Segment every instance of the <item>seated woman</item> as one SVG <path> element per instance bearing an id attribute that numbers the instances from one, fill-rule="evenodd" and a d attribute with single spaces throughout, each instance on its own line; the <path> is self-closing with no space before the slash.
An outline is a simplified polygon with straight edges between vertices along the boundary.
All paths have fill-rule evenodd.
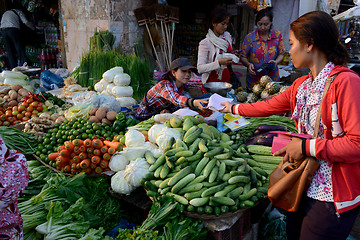
<path id="1" fill-rule="evenodd" d="M 161 81 L 154 86 L 149 90 L 144 98 L 141 102 L 137 110 L 136 117 L 141 120 L 147 119 L 154 115 L 161 113 L 168 112 L 174 112 L 177 108 L 182 107 L 198 108 L 198 109 L 202 110 L 205 108 L 202 106 L 207 104 L 207 101 L 203 100 L 195 100 L 195 99 L 186 97 L 181 95 L 184 90 L 184 86 L 189 80 L 191 76 L 191 72 L 197 72 L 197 69 L 193 66 L 191 64 L 189 60 L 185 58 L 178 58 L 173 61 L 170 66 L 170 70 L 163 76 Z"/>

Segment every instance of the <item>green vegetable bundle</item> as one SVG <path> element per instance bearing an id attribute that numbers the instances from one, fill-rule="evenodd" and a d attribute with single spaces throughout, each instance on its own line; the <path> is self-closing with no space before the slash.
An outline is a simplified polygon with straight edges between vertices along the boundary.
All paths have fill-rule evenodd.
<path id="1" fill-rule="evenodd" d="M 6 127 L 2 126 L 1 128 L 0 126 L 0 135 L 8 149 L 13 149 L 17 150 L 21 152 L 25 155 L 27 155 L 35 153 L 38 144 L 38 140 L 36 139 L 34 135 L 28 133 L 22 132 L 17 129 L 10 127 Z"/>

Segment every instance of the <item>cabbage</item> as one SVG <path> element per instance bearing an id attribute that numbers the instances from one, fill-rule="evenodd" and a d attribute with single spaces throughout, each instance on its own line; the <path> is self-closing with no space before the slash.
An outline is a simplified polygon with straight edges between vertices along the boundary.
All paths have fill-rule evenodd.
<path id="1" fill-rule="evenodd" d="M 118 152 L 113 155 L 112 156 L 109 162 L 109 167 L 112 171 L 117 172 L 125 169 L 127 164 L 129 163 L 129 161 L 122 152 Z"/>
<path id="2" fill-rule="evenodd" d="M 113 82 L 114 76 L 119 73 L 123 73 L 123 68 L 121 67 L 115 67 L 103 73 L 103 79 L 104 79 L 108 82 L 110 83 Z"/>
<path id="3" fill-rule="evenodd" d="M 125 179 L 124 176 L 124 170 L 117 172 L 116 174 L 111 177 L 111 187 L 116 193 L 129 195 L 134 189 L 134 186 L 129 184 Z"/>
<path id="4" fill-rule="evenodd" d="M 102 92 L 104 90 L 104 86 L 101 82 L 97 82 L 94 86 L 95 91 L 100 92 Z"/>
<path id="5" fill-rule="evenodd" d="M 123 153 L 126 158 L 130 161 L 132 161 L 138 158 L 140 158 L 144 157 L 145 153 L 147 149 L 145 146 L 140 146 L 142 147 L 127 147 L 123 148 Z"/>
<path id="6" fill-rule="evenodd" d="M 164 150 L 171 138 L 174 137 L 175 140 L 181 137 L 181 135 L 179 131 L 173 128 L 165 128 L 159 132 L 156 137 L 156 143 L 162 151 L 163 150 Z"/>
<path id="7" fill-rule="evenodd" d="M 116 74 L 113 80 L 113 83 L 117 86 L 128 86 L 130 84 L 131 80 L 130 76 L 128 74 L 124 73 L 120 74 Z"/>
<path id="8" fill-rule="evenodd" d="M 113 85 L 115 86 L 112 89 L 112 94 L 117 97 L 132 97 L 133 95 L 133 88 L 130 86 L 117 86 Z"/>
<path id="9" fill-rule="evenodd" d="M 149 165 L 144 158 L 138 158 L 128 164 L 124 172 L 124 177 L 127 182 L 131 185 L 135 187 L 137 187 L 141 186 L 140 182 L 142 178 L 144 178 L 147 173 L 149 173 Z"/>
<path id="10" fill-rule="evenodd" d="M 117 102 L 118 102 L 121 107 L 132 107 L 132 106 L 137 104 L 136 100 L 132 97 L 116 97 Z"/>
<path id="11" fill-rule="evenodd" d="M 130 129 L 125 135 L 125 143 L 126 147 L 131 147 L 144 146 L 145 140 L 145 136 L 139 131 L 134 129 Z"/>
<path id="12" fill-rule="evenodd" d="M 145 142 L 144 146 L 145 146 L 147 150 L 151 151 L 151 153 L 155 156 L 159 154 L 162 154 L 162 152 L 156 144 L 149 142 Z"/>
<path id="13" fill-rule="evenodd" d="M 149 129 L 148 134 L 148 138 L 150 142 L 155 143 L 156 143 L 156 138 L 157 134 L 163 130 L 164 128 L 168 128 L 163 124 L 155 124 Z"/>

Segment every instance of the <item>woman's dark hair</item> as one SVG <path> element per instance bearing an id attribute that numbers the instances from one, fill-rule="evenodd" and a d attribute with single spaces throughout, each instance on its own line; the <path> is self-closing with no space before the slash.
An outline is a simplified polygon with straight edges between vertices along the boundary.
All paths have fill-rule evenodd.
<path id="1" fill-rule="evenodd" d="M 211 29 L 213 29 L 213 25 L 211 24 L 215 24 L 223 22 L 226 18 L 230 18 L 230 15 L 225 8 L 216 8 L 211 12 L 210 17 L 211 21 L 209 27 Z"/>
<path id="2" fill-rule="evenodd" d="M 257 24 L 263 17 L 267 16 L 269 18 L 271 22 L 273 22 L 273 18 L 272 7 L 268 7 L 268 8 L 263 9 L 258 12 L 255 19 L 255 24 Z"/>
<path id="3" fill-rule="evenodd" d="M 176 80 L 172 73 L 172 70 L 169 71 L 167 72 L 161 77 L 161 80 L 169 80 L 174 81 Z M 176 72 L 178 69 L 179 68 L 174 68 L 176 69 L 172 69 Z"/>
<path id="4" fill-rule="evenodd" d="M 305 14 L 297 19 L 290 24 L 290 28 L 293 32 L 297 40 L 304 44 L 312 44 L 325 54 L 327 56 L 327 60 L 332 62 L 336 65 L 342 65 L 349 61 L 349 56 L 346 49 L 339 40 L 339 34 L 338 29 L 336 24 L 330 15 L 324 12 L 318 11 L 314 11 Z"/>

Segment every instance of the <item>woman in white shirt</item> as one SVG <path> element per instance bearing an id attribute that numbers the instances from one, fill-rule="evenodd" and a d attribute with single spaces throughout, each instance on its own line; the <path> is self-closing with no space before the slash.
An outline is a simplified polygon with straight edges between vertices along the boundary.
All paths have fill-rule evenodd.
<path id="1" fill-rule="evenodd" d="M 197 68 L 199 73 L 202 73 L 202 83 L 211 82 L 230 82 L 230 72 L 227 66 L 231 66 L 233 58 L 237 58 L 235 55 L 231 54 L 233 52 L 231 44 L 231 37 L 230 33 L 226 31 L 229 24 L 230 15 L 224 8 L 218 8 L 213 10 L 211 14 L 211 21 L 209 29 L 205 39 L 201 40 L 199 44 L 198 57 Z"/>

